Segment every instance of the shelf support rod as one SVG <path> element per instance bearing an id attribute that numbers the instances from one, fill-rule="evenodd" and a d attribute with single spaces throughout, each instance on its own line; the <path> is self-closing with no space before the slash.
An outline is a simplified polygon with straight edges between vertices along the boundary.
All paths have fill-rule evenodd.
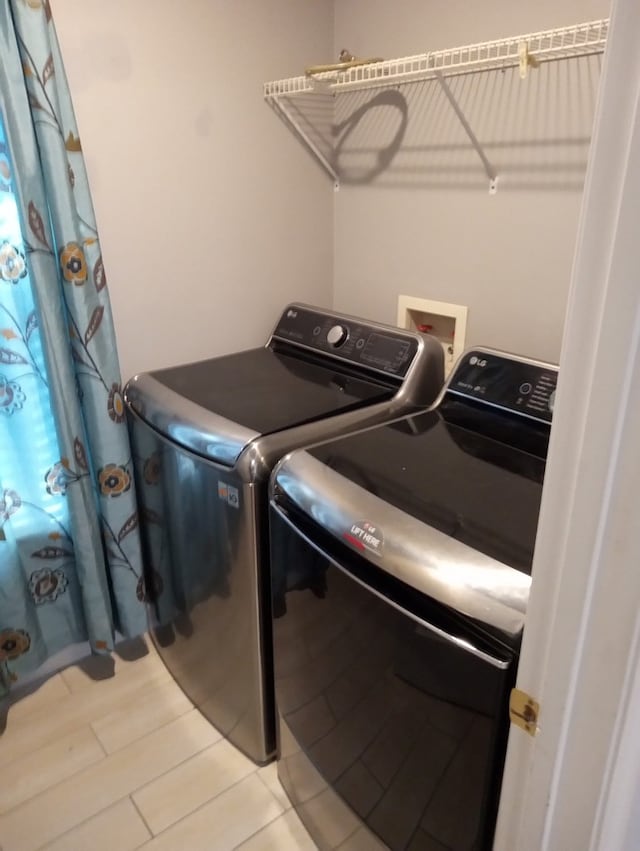
<path id="1" fill-rule="evenodd" d="M 274 108 L 299 137 L 313 154 L 325 170 L 333 179 L 336 190 L 339 185 L 339 177 L 329 161 L 316 144 L 310 139 L 291 112 L 289 111 L 279 97 L 271 97 L 270 102 Z"/>
<path id="2" fill-rule="evenodd" d="M 471 142 L 476 152 L 480 158 L 490 182 L 489 190 L 490 194 L 495 194 L 497 187 L 497 173 L 486 155 L 481 145 L 449 87 L 443 75 L 439 70 L 434 70 L 435 76 L 441 86 L 443 91 Z"/>

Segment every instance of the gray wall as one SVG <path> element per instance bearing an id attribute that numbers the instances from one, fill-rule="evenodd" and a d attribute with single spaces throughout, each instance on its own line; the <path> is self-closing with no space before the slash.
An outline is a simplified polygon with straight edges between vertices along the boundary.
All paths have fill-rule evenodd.
<path id="1" fill-rule="evenodd" d="M 343 177 L 335 199 L 334 303 L 337 308 L 394 322 L 399 293 L 468 305 L 467 344 L 484 344 L 552 360 L 558 359 L 601 60 L 600 56 L 546 64 L 523 80 L 511 70 L 454 78 L 449 84 L 500 176 L 497 195 L 490 196 L 483 168 L 436 81 L 418 84 L 383 95 L 371 105 L 376 92 L 354 94 L 340 100 L 338 124 L 357 114 L 358 120 L 343 126 L 337 161 Z M 493 0 L 473 3 L 463 0 L 336 0 L 334 56 L 344 46 L 358 56 L 398 57 L 607 17 L 608 0 L 543 0 L 533 3 Z"/>
<path id="2" fill-rule="evenodd" d="M 310 58 L 332 55 L 333 3 L 314 0 L 84 0 L 52 0 L 53 13 L 69 80 L 90 179 L 113 306 L 123 375 L 263 343 L 283 304 L 294 298 L 327 305 L 331 304 L 333 189 L 262 99 L 263 81 L 300 73 Z"/>
<path id="3" fill-rule="evenodd" d="M 558 357 L 600 65 L 599 57 L 548 64 L 521 81 L 512 70 L 457 78 L 450 84 L 500 174 L 498 194 L 492 197 L 480 163 L 436 82 L 402 88 L 374 107 L 366 105 L 375 92 L 340 100 L 338 122 L 356 114 L 360 119 L 343 125 L 337 158 L 344 180 L 334 196 L 331 180 L 261 98 L 263 81 L 296 75 L 309 63 L 328 61 L 344 45 L 357 55 L 401 56 L 607 16 L 609 0 L 542 0 L 536 4 L 503 0 L 335 0 L 140 0 L 134 4 L 121 0 L 54 0 L 53 8 L 84 147 L 109 280 L 124 376 L 152 367 L 209 356 L 262 342 L 283 302 L 296 298 L 395 323 L 399 293 L 468 305 L 467 343 L 484 343 L 548 359 Z"/>

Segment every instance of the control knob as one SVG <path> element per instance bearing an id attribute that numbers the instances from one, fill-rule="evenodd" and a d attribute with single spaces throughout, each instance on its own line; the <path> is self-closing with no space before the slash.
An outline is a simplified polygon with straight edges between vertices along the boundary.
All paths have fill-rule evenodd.
<path id="1" fill-rule="evenodd" d="M 332 347 L 337 348 L 345 342 L 348 336 L 348 329 L 341 325 L 334 325 L 329 330 L 327 334 L 327 341 Z"/>

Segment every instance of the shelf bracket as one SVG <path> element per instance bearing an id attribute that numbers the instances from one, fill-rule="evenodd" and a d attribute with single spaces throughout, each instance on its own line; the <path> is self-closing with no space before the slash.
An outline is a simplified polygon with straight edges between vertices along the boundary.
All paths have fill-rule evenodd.
<path id="1" fill-rule="evenodd" d="M 480 143 L 472 129 L 463 112 L 441 72 L 436 70 L 435 76 L 441 86 L 443 91 L 471 142 L 471 143 L 481 160 L 490 183 L 489 184 L 489 194 L 495 194 L 497 190 L 497 184 L 498 176 L 493 166 L 487 157 Z"/>
<path id="2" fill-rule="evenodd" d="M 320 164 L 333 180 L 335 189 L 339 189 L 339 178 L 337 173 L 330 162 L 320 149 L 304 130 L 294 113 L 288 107 L 283 98 L 275 96 L 272 96 L 269 101 L 273 108 L 285 122 L 303 142 L 316 158 Z"/>
<path id="3" fill-rule="evenodd" d="M 519 75 L 521 79 L 525 79 L 527 75 L 529 67 L 535 68 L 539 67 L 539 62 L 533 55 L 529 53 L 529 46 L 527 42 L 523 41 L 518 44 Z"/>

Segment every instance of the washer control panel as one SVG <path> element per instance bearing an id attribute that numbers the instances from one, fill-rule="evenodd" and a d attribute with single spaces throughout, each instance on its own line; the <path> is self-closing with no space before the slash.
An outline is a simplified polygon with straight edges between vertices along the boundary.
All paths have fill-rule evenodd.
<path id="1" fill-rule="evenodd" d="M 295 344 L 322 354 L 329 354 L 354 365 L 364 367 L 401 378 L 405 376 L 418 351 L 418 341 L 414 335 L 399 329 L 367 323 L 363 320 L 324 314 L 309 308 L 291 305 L 283 313 L 273 333 L 273 338 Z"/>
<path id="2" fill-rule="evenodd" d="M 558 372 L 557 366 L 512 357 L 507 354 L 479 350 L 466 353 L 458 364 L 448 386 L 448 392 L 469 397 L 488 404 L 550 423 L 552 419 Z"/>

